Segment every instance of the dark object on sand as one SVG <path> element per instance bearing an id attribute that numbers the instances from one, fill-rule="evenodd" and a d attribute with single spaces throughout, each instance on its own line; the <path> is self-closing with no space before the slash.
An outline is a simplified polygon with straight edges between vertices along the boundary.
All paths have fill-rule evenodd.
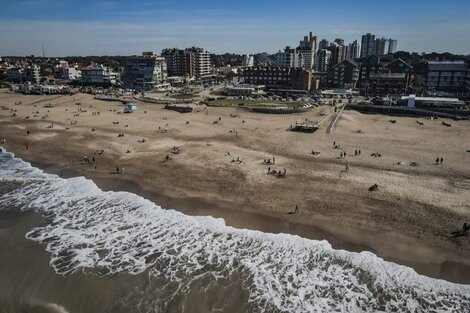
<path id="1" fill-rule="evenodd" d="M 442 123 L 444 126 L 451 127 L 451 124 L 446 122 L 442 121 Z"/>
<path id="2" fill-rule="evenodd" d="M 396 122 L 396 120 L 389 120 L 390 123 L 395 124 Z"/>
<path id="3" fill-rule="evenodd" d="M 424 123 L 420 121 L 418 121 L 416 122 L 420 125 L 424 125 Z"/>
<path id="4" fill-rule="evenodd" d="M 299 212 L 298 205 L 296 205 L 294 210 L 293 211 L 286 213 L 289 214 L 297 214 Z"/>
<path id="5" fill-rule="evenodd" d="M 377 191 L 379 188 L 378 184 L 376 184 L 372 185 L 370 188 L 369 186 L 369 191 Z"/>

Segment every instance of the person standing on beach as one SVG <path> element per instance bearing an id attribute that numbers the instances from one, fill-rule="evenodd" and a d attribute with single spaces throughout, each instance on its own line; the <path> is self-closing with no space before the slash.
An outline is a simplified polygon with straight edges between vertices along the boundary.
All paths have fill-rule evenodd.
<path id="1" fill-rule="evenodd" d="M 119 173 L 119 167 L 116 167 L 116 173 Z"/>
<path id="2" fill-rule="evenodd" d="M 443 164 L 443 158 L 441 156 L 440 163 Z"/>

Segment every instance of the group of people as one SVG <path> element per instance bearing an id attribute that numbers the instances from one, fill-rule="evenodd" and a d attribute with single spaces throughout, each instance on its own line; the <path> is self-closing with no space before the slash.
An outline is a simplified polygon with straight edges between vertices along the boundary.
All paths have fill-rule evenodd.
<path id="1" fill-rule="evenodd" d="M 88 164 L 93 163 L 94 165 L 95 161 L 95 159 L 93 156 L 90 162 L 90 160 L 89 157 L 85 155 L 83 158 L 84 162 L 84 163 Z"/>
<path id="2" fill-rule="evenodd" d="M 443 158 L 441 157 L 442 158 L 437 157 L 435 163 L 436 161 L 436 165 L 443 164 Z"/>
<path id="3" fill-rule="evenodd" d="M 266 172 L 270 175 L 273 175 L 277 177 L 284 177 L 286 176 L 286 172 L 287 172 L 285 168 L 281 171 L 282 170 L 276 171 L 278 170 L 272 170 L 271 172 L 271 167 L 268 167 L 268 172 Z"/>
<path id="4" fill-rule="evenodd" d="M 263 164 L 273 164 L 274 166 L 275 162 L 275 157 L 273 156 L 271 160 L 271 158 L 265 159 L 263 160 Z"/>

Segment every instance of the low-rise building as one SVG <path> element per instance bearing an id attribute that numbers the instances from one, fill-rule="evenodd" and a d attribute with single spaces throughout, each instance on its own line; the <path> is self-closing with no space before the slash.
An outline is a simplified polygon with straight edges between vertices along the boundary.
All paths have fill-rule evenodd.
<path id="1" fill-rule="evenodd" d="M 407 96 L 402 96 L 400 100 L 396 103 L 401 106 L 405 106 L 412 107 L 429 109 L 436 108 L 457 109 L 461 109 L 465 107 L 465 102 L 460 100 L 457 98 L 432 97 L 417 97 L 414 95 Z"/>
<path id="2" fill-rule="evenodd" d="M 278 88 L 288 88 L 302 90 L 310 90 L 311 86 L 312 72 L 299 68 L 264 67 L 251 67 L 245 69 L 243 73 L 245 83 L 255 85 L 265 85 L 267 89 Z"/>
<path id="3" fill-rule="evenodd" d="M 359 71 L 360 67 L 359 64 L 351 59 L 347 59 L 338 64 L 333 67 L 332 72 L 333 76 L 332 81 L 332 86 L 336 88 L 355 88 L 356 84 L 359 79 Z"/>
<path id="4" fill-rule="evenodd" d="M 379 56 L 371 55 L 363 60 L 360 64 L 359 79 L 356 85 L 364 95 L 373 96 L 399 95 L 407 93 L 411 75 L 413 68 L 401 59 L 397 59 L 390 62 L 383 62 Z"/>
<path id="5" fill-rule="evenodd" d="M 81 79 L 81 70 L 76 67 L 67 67 L 63 68 L 59 68 L 57 71 L 58 75 L 58 78 L 66 80 L 77 80 Z"/>
<path id="6" fill-rule="evenodd" d="M 408 81 L 406 73 L 396 73 L 385 72 L 381 73 L 371 73 L 367 82 L 365 93 L 370 96 L 397 95 L 401 95 L 407 92 L 408 88 Z"/>
<path id="7" fill-rule="evenodd" d="M 99 64 L 92 64 L 91 66 L 81 69 L 82 76 L 81 81 L 83 85 L 89 85 L 106 86 L 115 85 L 117 82 L 117 74 L 107 67 Z"/>
<path id="8" fill-rule="evenodd" d="M 229 96 L 250 96 L 255 94 L 259 94 L 263 92 L 267 86 L 261 85 L 239 84 L 241 85 L 227 86 L 225 89 L 225 93 Z"/>
<path id="9" fill-rule="evenodd" d="M 467 74 L 467 64 L 463 61 L 445 61 L 437 62 L 431 61 L 427 63 L 426 81 L 426 85 L 428 93 L 443 93 L 458 96 L 465 96 L 466 92 L 465 83 L 465 78 Z"/>
<path id="10" fill-rule="evenodd" d="M 40 71 L 40 67 L 37 65 L 34 64 L 24 69 L 24 81 L 27 81 L 35 83 L 39 83 L 41 79 Z"/>

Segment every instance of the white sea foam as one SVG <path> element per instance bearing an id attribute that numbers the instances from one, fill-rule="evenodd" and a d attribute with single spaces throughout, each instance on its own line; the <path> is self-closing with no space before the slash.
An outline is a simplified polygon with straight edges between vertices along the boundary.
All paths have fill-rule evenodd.
<path id="1" fill-rule="evenodd" d="M 248 289 L 251 302 L 257 304 L 260 311 L 274 309 L 287 312 L 470 312 L 470 286 L 455 284 L 418 275 L 413 269 L 385 261 L 369 252 L 355 253 L 333 249 L 327 241 L 308 240 L 297 236 L 283 234 L 275 235 L 256 231 L 236 229 L 225 225 L 223 220 L 210 217 L 191 217 L 172 210 L 165 210 L 151 202 L 134 194 L 125 192 L 103 192 L 93 182 L 82 177 L 66 179 L 44 173 L 40 170 L 4 151 L 0 156 L 0 185 L 15 185 L 0 197 L 0 208 L 14 206 L 24 210 L 36 210 L 47 218 L 47 225 L 34 229 L 26 235 L 29 239 L 47 244 L 46 249 L 51 255 L 51 265 L 57 273 L 67 275 L 78 270 L 85 272 L 104 275 L 122 272 L 136 274 L 149 270 L 151 275 L 160 276 L 179 284 L 179 289 L 184 290 L 193 279 L 210 274 L 216 279 L 229 276 L 234 270 L 245 274 L 244 287 Z"/>

